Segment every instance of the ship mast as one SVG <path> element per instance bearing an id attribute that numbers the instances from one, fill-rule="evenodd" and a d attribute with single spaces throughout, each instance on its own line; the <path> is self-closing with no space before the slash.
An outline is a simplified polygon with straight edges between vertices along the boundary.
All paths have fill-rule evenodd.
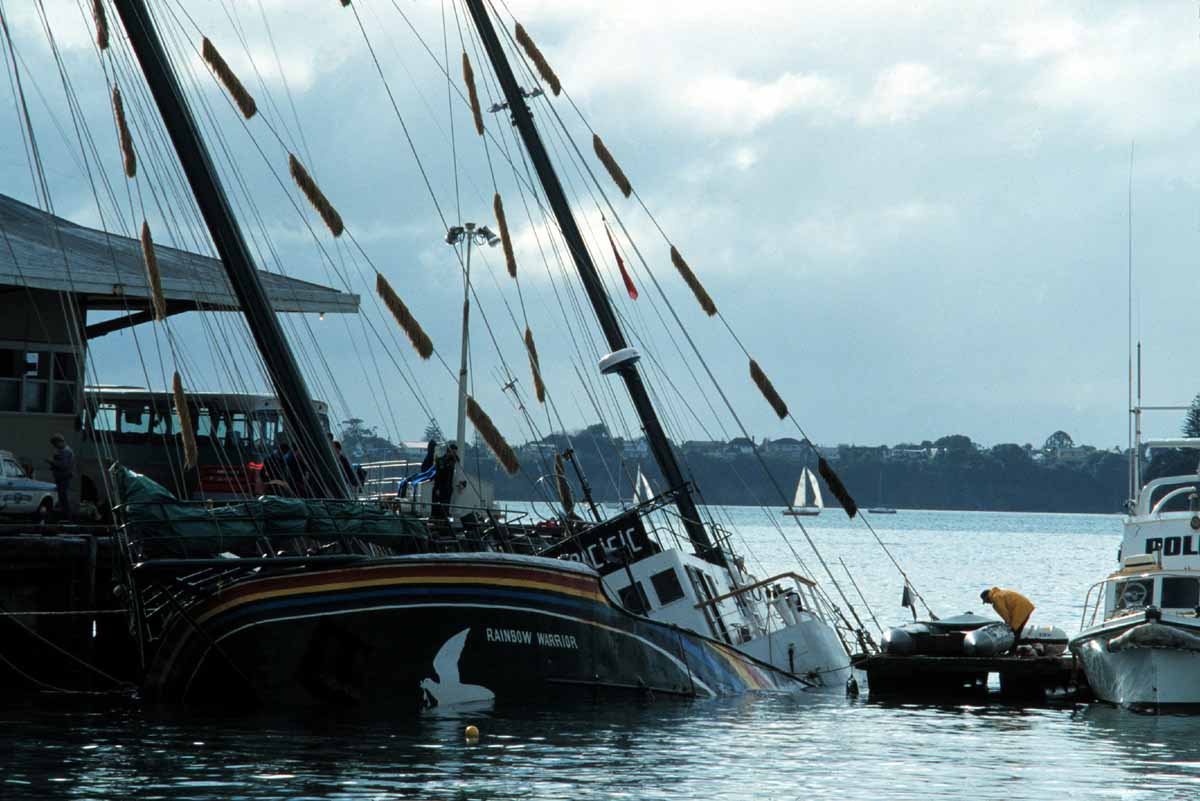
<path id="1" fill-rule="evenodd" d="M 348 496 L 344 477 L 314 406 L 305 381 L 263 287 L 227 197 L 143 0 L 113 0 L 199 207 L 280 402 L 287 427 L 297 444 L 302 444 L 318 485 L 328 497 L 343 499 Z"/>
<path id="2" fill-rule="evenodd" d="M 573 215 L 563 189 L 536 128 L 530 111 L 485 8 L 484 0 L 465 0 L 505 96 L 516 127 L 523 141 L 572 256 L 588 296 L 613 355 L 629 347 Z M 702 522 L 696 504 L 633 359 L 629 358 L 617 369 L 625 383 L 655 460 L 674 495 L 686 531 L 698 555 L 719 562 L 723 561 L 719 550 L 714 547 Z"/>

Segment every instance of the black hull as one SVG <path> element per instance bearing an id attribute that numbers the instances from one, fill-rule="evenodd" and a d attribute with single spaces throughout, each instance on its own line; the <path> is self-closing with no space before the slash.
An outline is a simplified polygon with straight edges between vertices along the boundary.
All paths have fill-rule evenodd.
<path id="1" fill-rule="evenodd" d="M 501 704 L 562 697 L 658 696 L 706 697 L 760 690 L 793 691 L 805 688 L 804 682 L 711 639 L 630 614 L 610 600 L 595 572 L 556 560 L 484 555 L 403 557 L 340 568 L 244 580 L 175 616 L 154 656 L 143 687 L 148 700 L 172 702 L 252 701 L 271 707 L 318 704 L 365 705 L 414 710 L 463 704 Z"/>

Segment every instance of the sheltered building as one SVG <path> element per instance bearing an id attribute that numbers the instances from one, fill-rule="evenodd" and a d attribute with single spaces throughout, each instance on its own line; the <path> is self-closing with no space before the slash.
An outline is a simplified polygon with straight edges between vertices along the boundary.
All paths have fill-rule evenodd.
<path id="1" fill-rule="evenodd" d="M 153 320 L 150 289 L 139 241 L 76 224 L 0 194 L 0 449 L 13 451 L 24 465 L 42 465 L 51 433 L 60 432 L 75 441 L 81 409 L 85 358 L 88 340 Z M 239 306 L 220 260 L 156 244 L 162 290 L 168 316 L 190 311 L 239 311 Z M 357 313 L 359 296 L 262 270 L 258 274 L 276 311 L 303 313 Z M 120 312 L 114 319 L 88 322 L 89 312 Z"/>

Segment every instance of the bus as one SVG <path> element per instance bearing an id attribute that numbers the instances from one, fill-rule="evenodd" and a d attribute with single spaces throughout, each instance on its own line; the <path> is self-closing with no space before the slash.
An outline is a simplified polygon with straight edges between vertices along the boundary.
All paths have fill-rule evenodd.
<path id="1" fill-rule="evenodd" d="M 81 416 L 81 448 L 77 456 L 81 478 L 81 495 L 95 493 L 98 501 L 102 500 L 105 483 L 99 473 L 113 460 L 156 481 L 183 499 L 223 499 L 264 495 L 263 464 L 283 439 L 283 415 L 280 401 L 272 396 L 237 393 L 189 393 L 188 400 L 197 447 L 198 465 L 194 470 L 184 470 L 181 428 L 172 393 L 120 386 L 85 387 L 84 411 Z M 327 435 L 331 436 L 328 405 L 320 401 L 313 402 Z"/>

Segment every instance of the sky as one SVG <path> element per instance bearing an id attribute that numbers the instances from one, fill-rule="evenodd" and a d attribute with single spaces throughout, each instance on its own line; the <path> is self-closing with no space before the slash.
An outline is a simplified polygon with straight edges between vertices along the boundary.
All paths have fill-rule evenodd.
<path id="1" fill-rule="evenodd" d="M 1191 310 L 1198 236 L 1200 25 L 1195 2 L 744 2 L 505 0 L 560 76 L 566 94 L 533 106 L 617 307 L 654 363 L 648 378 L 676 439 L 734 436 L 739 430 L 671 316 L 676 313 L 747 430 L 760 438 L 798 433 L 776 417 L 750 381 L 745 354 L 720 321 L 705 316 L 670 263 L 667 239 L 682 251 L 738 338 L 768 374 L 807 433 L 819 443 L 897 444 L 961 432 L 984 444 L 1040 442 L 1057 429 L 1102 448 L 1125 444 L 1128 365 L 1127 310 L 1144 348 L 1143 385 L 1147 404 L 1186 404 L 1200 389 L 1189 354 L 1200 320 Z M 491 178 L 505 198 L 521 279 L 519 293 L 498 251 L 477 252 L 473 284 L 491 333 L 473 316 L 472 390 L 512 440 L 597 422 L 597 405 L 616 433 L 637 433 L 623 396 L 594 373 L 602 348 L 574 278 L 546 252 L 547 227 L 524 213 L 522 180 L 496 144 L 485 152 L 463 100 L 455 4 L 432 0 L 356 0 L 351 11 L 332 0 L 187 3 L 153 2 L 193 102 L 218 138 L 209 140 L 263 266 L 362 294 L 365 321 L 313 317 L 287 321 L 316 394 L 395 438 L 417 439 L 432 413 L 446 431 L 453 429 L 463 277 L 442 225 L 469 219 L 494 225 Z M 36 4 L 0 0 L 10 24 L 56 211 L 75 221 L 133 233 L 144 213 L 164 243 L 213 252 L 196 225 L 186 197 L 162 190 L 163 204 L 148 201 L 156 179 L 169 186 L 167 152 L 151 148 L 156 123 L 120 45 L 99 60 L 81 2 L 45 0 L 46 16 L 96 146 L 96 164 L 83 158 Z M 202 388 L 262 381 L 230 315 L 187 316 L 93 342 L 96 382 L 163 385 L 174 361 Z M 619 235 L 640 299 L 622 298 L 597 207 L 553 117 L 557 112 L 646 261 Z M 35 202 L 10 81 L 0 82 L 0 191 Z M 440 357 L 421 363 L 372 297 L 375 269 L 386 275 L 434 341 Z M 259 101 L 260 117 L 243 124 L 195 53 L 201 32 L 213 40 Z M 122 179 L 108 99 L 107 73 L 116 74 L 129 101 L 146 173 L 133 185 Z M 334 241 L 286 177 L 287 151 L 301 156 L 354 235 Z M 591 154 L 590 134 L 575 107 L 618 159 L 644 203 L 620 197 Z M 521 336 L 527 320 L 535 335 L 555 414 L 534 402 Z M 467 40 L 485 107 L 495 100 L 491 75 Z M 115 205 L 90 191 L 89 165 L 117 186 Z M 503 115 L 485 114 L 488 128 L 520 160 Z M 1177 415 L 1150 418 L 1149 433 L 1174 434 Z M 518 376 L 528 421 L 501 387 Z M 357 10 L 386 82 L 382 81 L 353 12 Z M 441 73 L 445 40 L 454 88 Z M 1127 291 L 1131 233 L 1134 292 Z"/>

